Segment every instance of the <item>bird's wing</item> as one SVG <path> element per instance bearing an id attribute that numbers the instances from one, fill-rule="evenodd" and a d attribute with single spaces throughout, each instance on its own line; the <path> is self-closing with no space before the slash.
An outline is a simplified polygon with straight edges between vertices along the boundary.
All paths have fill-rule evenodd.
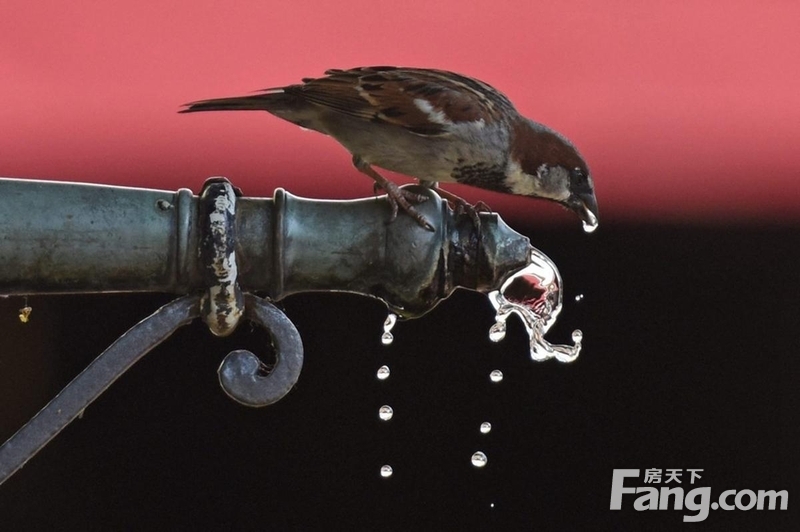
<path id="1" fill-rule="evenodd" d="M 514 109 L 512 103 L 501 93 L 485 83 L 454 73 L 438 70 L 391 67 L 363 67 L 347 70 L 328 70 L 322 78 L 305 78 L 301 84 L 281 88 L 287 93 L 313 104 L 368 121 L 385 123 L 395 125 L 422 136 L 439 136 L 448 134 L 454 124 L 470 122 L 482 122 L 486 124 L 499 121 Z"/>

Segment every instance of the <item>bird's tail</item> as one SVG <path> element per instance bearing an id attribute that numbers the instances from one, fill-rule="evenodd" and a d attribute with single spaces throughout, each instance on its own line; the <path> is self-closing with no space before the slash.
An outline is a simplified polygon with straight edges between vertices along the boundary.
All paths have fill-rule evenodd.
<path id="1" fill-rule="evenodd" d="M 185 104 L 185 108 L 180 110 L 179 113 L 187 113 L 205 111 L 257 110 L 261 110 L 271 112 L 276 112 L 291 105 L 291 97 L 284 93 L 283 89 L 271 89 L 259 94 L 245 96 L 203 100 Z"/>

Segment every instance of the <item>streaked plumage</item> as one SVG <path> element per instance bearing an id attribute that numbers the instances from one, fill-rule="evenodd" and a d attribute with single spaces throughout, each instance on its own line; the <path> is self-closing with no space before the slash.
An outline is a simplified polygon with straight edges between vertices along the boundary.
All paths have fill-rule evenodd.
<path id="1" fill-rule="evenodd" d="M 596 226 L 597 208 L 593 185 L 587 165 L 574 146 L 560 134 L 519 114 L 509 99 L 488 84 L 465 76 L 440 70 L 392 67 L 362 67 L 346 70 L 328 70 L 322 78 L 306 78 L 299 84 L 269 89 L 249 96 L 204 100 L 189 104 L 182 112 L 230 110 L 264 110 L 300 126 L 332 136 L 352 154 L 355 166 L 376 181 L 392 200 L 395 213 L 398 205 L 424 225 L 428 224 L 410 204 L 421 199 L 380 176 L 371 166 L 376 166 L 414 177 L 423 182 L 456 182 L 491 190 L 546 199 L 560 203 L 578 214 L 587 228 Z"/>

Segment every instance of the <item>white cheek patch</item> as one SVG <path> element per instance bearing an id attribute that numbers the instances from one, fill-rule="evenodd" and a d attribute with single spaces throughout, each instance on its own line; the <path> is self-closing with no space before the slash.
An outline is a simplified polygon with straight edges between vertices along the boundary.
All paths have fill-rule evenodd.
<path id="1" fill-rule="evenodd" d="M 548 173 L 546 166 L 542 165 L 535 176 L 525 173 L 517 162 L 509 160 L 506 175 L 506 183 L 513 194 L 518 195 L 532 196 L 550 199 L 557 201 L 564 201 L 568 199 L 570 194 L 567 184 L 568 180 L 565 172 L 558 172 L 558 168 L 551 169 Z"/>
<path id="2" fill-rule="evenodd" d="M 506 183 L 514 195 L 538 196 L 540 187 L 538 186 L 534 177 L 523 172 L 519 164 L 512 160 L 509 160 L 506 173 Z"/>

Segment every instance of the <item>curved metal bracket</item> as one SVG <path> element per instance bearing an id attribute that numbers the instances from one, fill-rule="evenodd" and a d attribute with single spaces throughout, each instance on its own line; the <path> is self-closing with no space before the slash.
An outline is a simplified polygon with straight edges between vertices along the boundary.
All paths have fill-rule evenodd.
<path id="1" fill-rule="evenodd" d="M 129 368 L 178 329 L 201 315 L 201 297 L 196 294 L 179 298 L 165 305 L 127 331 L 93 361 L 38 413 L 0 447 L 0 485 L 10 477 L 76 418 Z M 237 349 L 226 356 L 218 371 L 221 386 L 228 395 L 241 404 L 256 407 L 272 404 L 286 395 L 298 380 L 303 360 L 303 348 L 299 333 L 290 320 L 276 307 L 265 300 L 246 293 L 246 317 L 266 329 L 270 334 L 276 351 L 277 361 L 269 372 L 252 352 Z"/>
<path id="2" fill-rule="evenodd" d="M 218 370 L 220 384 L 224 391 L 234 400 L 246 406 L 257 407 L 267 406 L 279 400 L 287 394 L 298 380 L 303 365 L 303 348 L 300 336 L 293 323 L 276 307 L 267 301 L 251 294 L 245 294 L 245 317 L 263 327 L 270 333 L 275 348 L 277 359 L 275 365 L 268 374 L 264 364 L 251 352 L 244 350 L 233 351 L 226 356 Z"/>
<path id="3" fill-rule="evenodd" d="M 0 447 L 0 485 L 12 475 L 57 435 L 126 371 L 136 362 L 171 335 L 176 330 L 199 316 L 199 296 L 193 295 L 179 298 L 165 305 L 127 331 L 94 360 L 51 401 Z"/>

